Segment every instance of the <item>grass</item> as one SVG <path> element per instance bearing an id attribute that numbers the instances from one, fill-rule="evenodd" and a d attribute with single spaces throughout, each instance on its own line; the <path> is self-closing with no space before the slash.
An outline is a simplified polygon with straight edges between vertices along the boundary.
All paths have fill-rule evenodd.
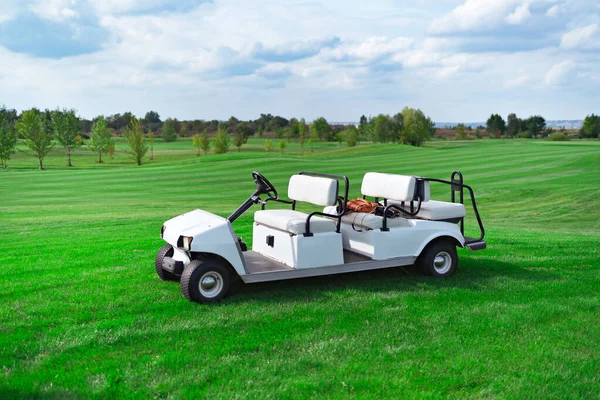
<path id="1" fill-rule="evenodd" d="M 93 156 L 81 150 L 74 156 L 75 168 L 65 168 L 66 159 L 57 148 L 47 160 L 47 171 L 37 171 L 35 160 L 18 153 L 0 175 L 0 259 L 3 272 L 0 281 L 0 398 L 471 398 L 594 398 L 600 393 L 600 326 L 599 322 L 600 254 L 600 142 L 495 141 L 433 142 L 425 148 L 369 144 L 350 149 L 321 144 L 301 158 L 296 143 L 289 144 L 285 154 L 262 152 L 263 140 L 255 139 L 240 153 L 196 158 L 189 142 L 157 143 L 153 163 L 137 168 L 120 153 L 104 165 L 95 164 Z M 453 169 L 460 169 L 475 190 L 486 229 L 489 249 L 479 252 L 459 251 L 460 269 L 450 280 L 435 280 L 413 274 L 409 268 L 252 285 L 234 284 L 230 296 L 217 307 L 187 303 L 176 284 L 160 282 L 153 271 L 153 259 L 162 242 L 159 233 L 163 220 L 198 207 L 226 216 L 252 192 L 251 170 L 259 170 L 284 193 L 288 177 L 301 169 L 349 175 L 352 196 L 358 196 L 360 177 L 369 170 L 446 178 Z M 252 216 L 249 212 L 233 226 L 250 243 Z M 448 193 L 434 190 L 434 197 L 444 199 Z"/>

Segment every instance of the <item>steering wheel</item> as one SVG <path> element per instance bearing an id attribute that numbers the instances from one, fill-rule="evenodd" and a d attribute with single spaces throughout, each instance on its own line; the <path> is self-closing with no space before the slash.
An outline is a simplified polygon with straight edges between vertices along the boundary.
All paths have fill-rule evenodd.
<path id="1" fill-rule="evenodd" d="M 252 172 L 252 176 L 256 185 L 256 190 L 257 194 L 266 194 L 270 198 L 276 200 L 278 199 L 278 195 L 277 191 L 274 187 L 263 175 L 258 172 Z"/>

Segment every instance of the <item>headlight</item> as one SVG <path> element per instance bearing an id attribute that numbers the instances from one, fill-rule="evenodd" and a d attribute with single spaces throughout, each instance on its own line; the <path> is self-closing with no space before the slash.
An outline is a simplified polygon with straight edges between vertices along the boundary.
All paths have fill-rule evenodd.
<path id="1" fill-rule="evenodd" d="M 184 249 L 189 251 L 191 248 L 191 243 L 193 239 L 192 237 L 182 237 L 182 244 Z"/>

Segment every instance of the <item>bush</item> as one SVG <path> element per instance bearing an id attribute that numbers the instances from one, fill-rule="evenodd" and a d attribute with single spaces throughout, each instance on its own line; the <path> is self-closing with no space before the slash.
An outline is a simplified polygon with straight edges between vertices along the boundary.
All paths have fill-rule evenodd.
<path id="1" fill-rule="evenodd" d="M 517 137 L 520 138 L 529 138 L 530 136 L 529 132 L 527 131 L 520 131 L 519 133 L 518 131 Z"/>
<path id="2" fill-rule="evenodd" d="M 271 151 L 273 147 L 272 142 L 272 140 L 266 140 L 265 143 L 265 149 L 268 153 L 269 152 Z"/>
<path id="3" fill-rule="evenodd" d="M 563 132 L 554 132 L 549 135 L 549 140 L 554 141 L 566 141 L 570 140 L 569 136 L 567 135 Z"/>

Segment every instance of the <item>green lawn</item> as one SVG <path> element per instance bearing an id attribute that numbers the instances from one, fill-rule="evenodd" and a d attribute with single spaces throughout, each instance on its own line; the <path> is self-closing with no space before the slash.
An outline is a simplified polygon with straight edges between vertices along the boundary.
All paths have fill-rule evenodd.
<path id="1" fill-rule="evenodd" d="M 497 141 L 433 142 L 421 149 L 397 145 L 362 145 L 348 150 L 336 144 L 318 144 L 302 158 L 295 142 L 283 153 L 262 151 L 264 140 L 253 138 L 243 151 L 197 158 L 189 140 L 155 145 L 155 160 L 138 168 L 120 151 L 100 166 L 85 149 L 76 150 L 70 170 L 61 149 L 56 148 L 46 161 L 47 171 L 37 171 L 35 159 L 16 153 L 7 171 L 0 171 L 0 300 L 0 398 L 391 398 L 597 398 L 600 393 L 600 142 Z M 188 302 L 181 295 L 177 284 L 161 282 L 152 269 L 154 257 L 162 242 L 158 233 L 164 220 L 198 207 L 226 216 L 252 192 L 251 170 L 261 171 L 284 194 L 288 177 L 300 169 L 349 175 L 352 197 L 358 196 L 361 176 L 369 170 L 445 178 L 456 168 L 474 188 L 487 233 L 488 249 L 480 252 L 459 251 L 460 268 L 451 279 L 439 280 L 414 275 L 409 268 L 251 285 L 234 284 L 229 297 L 218 306 L 206 306 Z M 235 222 L 235 230 L 250 242 L 252 212 Z M 446 189 L 434 191 L 434 198 L 447 199 Z"/>

